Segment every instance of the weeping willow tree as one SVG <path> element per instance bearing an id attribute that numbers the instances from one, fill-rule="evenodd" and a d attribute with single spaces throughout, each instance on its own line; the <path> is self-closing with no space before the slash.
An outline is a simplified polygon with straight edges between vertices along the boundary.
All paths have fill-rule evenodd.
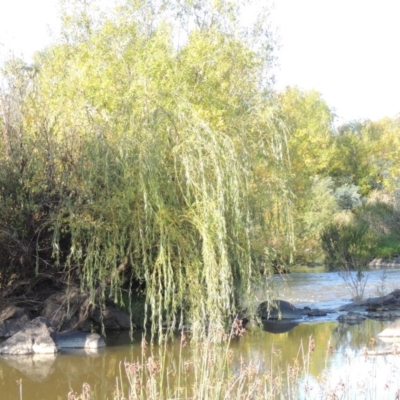
<path id="1" fill-rule="evenodd" d="M 221 332 L 238 309 L 240 298 L 251 298 L 252 286 L 270 266 L 269 255 L 275 252 L 274 239 L 279 234 L 290 244 L 290 195 L 285 183 L 287 158 L 284 130 L 276 119 L 267 76 L 271 63 L 272 45 L 267 28 L 257 20 L 250 29 L 242 24 L 240 5 L 235 2 L 173 2 L 125 1 L 111 12 L 95 12 L 84 2 L 65 2 L 61 38 L 53 45 L 37 54 L 33 66 L 28 67 L 17 60 L 10 60 L 3 70 L 8 82 L 3 91 L 1 126 L 3 135 L 0 177 L 2 186 L 1 231 L 2 250 L 10 248 L 10 242 L 27 243 L 36 272 L 48 265 L 66 272 L 70 280 L 79 278 L 82 289 L 90 290 L 92 302 L 102 304 L 109 296 L 121 304 L 123 288 L 131 295 L 137 290 L 144 298 L 144 325 L 151 323 L 153 333 L 161 331 L 165 320 L 172 328 L 183 322 L 191 325 L 195 338 L 207 332 Z"/>

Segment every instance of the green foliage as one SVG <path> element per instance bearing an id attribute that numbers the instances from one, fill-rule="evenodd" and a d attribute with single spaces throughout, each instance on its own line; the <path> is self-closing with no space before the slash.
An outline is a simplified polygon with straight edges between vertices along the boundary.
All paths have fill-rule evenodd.
<path id="1" fill-rule="evenodd" d="M 397 153 L 400 144 L 399 140 L 399 124 L 397 120 L 386 118 L 376 122 L 366 121 L 354 121 L 338 128 L 337 134 L 335 137 L 335 154 L 328 169 L 329 173 L 335 180 L 338 186 L 346 183 L 358 186 L 361 195 L 367 196 L 374 190 L 387 190 L 394 191 L 398 186 L 399 168 Z"/>
<path id="2" fill-rule="evenodd" d="M 357 121 L 334 130 L 334 114 L 318 93 L 289 88 L 277 94 L 270 90 L 274 43 L 264 13 L 249 27 L 241 14 L 248 1 L 120 1 L 116 8 L 103 13 L 96 1 L 65 0 L 60 39 L 36 55 L 32 66 L 13 58 L 3 65 L 4 86 L 0 95 L 0 225 L 1 285 L 44 269 L 62 270 L 65 280 L 78 280 L 84 290 L 90 290 L 92 303 L 104 304 L 109 297 L 132 310 L 139 305 L 143 324 L 151 324 L 153 333 L 161 330 L 166 321 L 172 328 L 184 322 L 192 325 L 195 336 L 225 327 L 238 310 L 240 298 L 250 299 L 254 282 L 290 264 L 320 261 L 324 251 L 331 266 L 345 265 L 358 270 L 379 254 L 389 258 L 399 252 L 396 240 L 400 235 L 399 207 L 394 199 L 399 187 L 399 125 L 397 120 Z M 345 215 L 352 217 L 346 222 L 335 222 Z M 372 202 L 374 196 L 393 200 Z"/>
<path id="3" fill-rule="evenodd" d="M 322 245 L 329 266 L 339 268 L 346 265 L 350 269 L 360 270 L 364 269 L 375 249 L 371 240 L 371 234 L 369 230 L 369 225 L 363 221 L 352 221 L 351 223 L 342 225 L 337 223 L 333 223 L 327 226 L 321 235 Z"/>
<path id="4" fill-rule="evenodd" d="M 336 203 L 332 193 L 334 189 L 332 180 L 327 176 L 326 171 L 333 153 L 331 132 L 332 131 L 333 114 L 318 92 L 313 91 L 305 92 L 298 89 L 289 87 L 284 91 L 278 94 L 279 113 L 287 129 L 288 145 L 290 160 L 290 174 L 287 178 L 290 188 L 294 195 L 292 200 L 294 209 L 293 224 L 295 235 L 295 248 L 293 262 L 297 264 L 320 261 L 322 252 L 319 240 L 320 232 L 329 221 L 336 210 Z"/>
<path id="5" fill-rule="evenodd" d="M 334 115 L 319 93 L 313 91 L 305 92 L 301 91 L 297 88 L 292 88 L 288 87 L 284 92 L 278 94 L 279 107 L 279 111 L 288 131 L 288 145 L 294 179 L 292 183 L 296 192 L 304 189 L 305 186 L 309 186 L 309 179 L 315 176 L 324 176 L 331 159 L 333 153 L 332 140 L 332 126 Z"/>
<path id="6" fill-rule="evenodd" d="M 296 258 L 297 263 L 306 263 L 322 261 L 323 257 L 323 253 L 320 241 L 321 233 L 332 220 L 333 216 L 338 209 L 337 202 L 333 193 L 333 182 L 331 178 L 327 178 L 319 179 L 315 177 L 312 181 L 312 185 L 310 191 L 305 200 L 307 200 L 302 213 L 297 216 L 299 225 L 296 237 L 297 241 Z"/>
<path id="7" fill-rule="evenodd" d="M 269 66 L 264 50 L 253 49 L 250 38 L 236 29 L 235 21 L 221 12 L 230 2 L 204 6 L 212 15 L 218 17 L 218 24 L 206 23 L 191 29 L 185 44 L 178 48 L 174 44 L 174 33 L 167 16 L 178 3 L 163 12 L 154 2 L 127 2 L 108 16 L 93 13 L 89 7 L 66 9 L 61 41 L 36 55 L 37 73 L 29 75 L 17 61 L 9 65 L 6 74 L 9 84 L 1 99 L 2 105 L 11 112 L 2 116 L 2 133 L 5 139 L 1 149 L 0 186 L 4 189 L 1 196 L 0 224 L 2 228 L 1 249 L 9 258 L 14 256 L 6 239 L 10 235 L 15 243 L 26 241 L 32 244 L 36 269 L 60 267 L 70 279 L 79 278 L 82 288 L 90 290 L 92 302 L 103 304 L 108 297 L 131 305 L 133 296 L 144 296 L 144 325 L 151 324 L 153 334 L 162 330 L 165 321 L 173 328 L 182 322 L 191 324 L 195 336 L 227 327 L 241 296 L 251 297 L 252 284 L 260 278 L 260 271 L 269 269 L 269 241 L 261 243 L 262 251 L 254 256 L 255 240 L 274 230 L 284 237 L 286 249 L 291 245 L 290 194 L 285 179 L 287 164 L 285 137 L 271 103 L 265 96 L 266 87 L 260 80 Z M 122 294 L 123 289 L 133 294 L 126 300 Z M 32 261 L 25 272 L 32 273 Z"/>
<path id="8" fill-rule="evenodd" d="M 352 269 L 365 268 L 370 260 L 377 258 L 390 258 L 398 254 L 400 249 L 399 245 L 400 241 L 399 229 L 400 225 L 399 213 L 390 204 L 379 202 L 370 203 L 354 208 L 351 217 L 347 223 L 333 223 L 327 226 L 321 236 L 322 244 L 326 257 L 327 261 L 330 266 L 339 268 L 344 265 L 348 265 Z"/>
<path id="9" fill-rule="evenodd" d="M 357 206 L 361 205 L 362 201 L 360 193 L 358 192 L 359 188 L 354 185 L 344 184 L 336 189 L 334 193 L 337 200 L 338 207 L 342 210 L 350 210 Z"/>
<path id="10" fill-rule="evenodd" d="M 396 234 L 391 234 L 387 235 L 378 237 L 377 241 L 376 250 L 376 258 L 390 259 L 394 256 L 400 255 L 400 235 Z"/>
<path id="11" fill-rule="evenodd" d="M 363 206 L 357 209 L 357 216 L 364 221 L 366 221 L 375 235 L 379 236 L 392 234 L 399 235 L 400 233 L 400 212 L 396 209 L 394 204 L 389 202 L 375 201 L 370 201 Z"/>

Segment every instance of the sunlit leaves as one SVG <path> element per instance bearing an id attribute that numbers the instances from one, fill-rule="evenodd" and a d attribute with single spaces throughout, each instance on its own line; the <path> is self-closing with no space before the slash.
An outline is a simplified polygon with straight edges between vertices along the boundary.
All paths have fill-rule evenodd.
<path id="1" fill-rule="evenodd" d="M 285 137 L 260 86 L 260 76 L 264 76 L 269 61 L 248 46 L 248 38 L 232 28 L 236 25 L 235 7 L 228 2 L 202 5 L 186 13 L 211 18 L 196 26 L 188 26 L 187 41 L 177 47 L 170 17 L 180 7 L 156 2 L 126 2 L 108 16 L 93 12 L 87 2 L 78 2 L 78 8 L 66 8 L 61 40 L 35 57 L 40 72 L 28 81 L 33 87 L 20 98 L 21 114 L 19 126 L 24 136 L 20 143 L 26 150 L 25 159 L 29 164 L 29 178 L 23 176 L 28 199 L 44 198 L 43 222 L 38 221 L 39 230 L 46 224 L 48 234 L 45 240 L 52 245 L 52 258 L 43 253 L 43 263 L 55 262 L 80 279 L 81 286 L 90 290 L 93 302 L 104 303 L 106 295 L 122 301 L 121 289 L 145 291 L 146 319 L 138 323 L 151 323 L 153 333 L 162 330 L 165 320 L 173 327 L 180 317 L 194 326 L 194 335 L 202 334 L 207 323 L 216 330 L 225 328 L 230 316 L 237 312 L 239 292 L 250 296 L 251 283 L 259 276 L 260 257 L 252 257 L 255 210 L 268 222 L 260 225 L 273 227 L 290 242 L 289 196 L 283 174 L 287 166 L 287 157 Z M 119 265 L 126 265 L 120 275 L 116 270 Z M 224 14 L 228 7 L 231 17 Z"/>

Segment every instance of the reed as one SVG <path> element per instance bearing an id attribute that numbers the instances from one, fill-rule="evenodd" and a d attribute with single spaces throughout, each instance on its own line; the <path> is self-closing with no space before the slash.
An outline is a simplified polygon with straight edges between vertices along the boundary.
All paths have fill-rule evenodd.
<path id="1" fill-rule="evenodd" d="M 223 400 L 308 399 L 392 399 L 400 396 L 400 382 L 398 378 L 399 362 L 394 358 L 385 360 L 383 369 L 376 366 L 376 357 L 369 357 L 367 353 L 351 356 L 343 353 L 344 362 L 339 372 L 332 368 L 332 357 L 337 357 L 329 340 L 325 347 L 325 364 L 317 376 L 312 371 L 316 346 L 324 345 L 311 336 L 306 342 L 301 344 L 295 357 L 285 367 L 279 368 L 274 361 L 280 350 L 273 348 L 270 360 L 246 360 L 239 354 L 235 354 L 231 345 L 233 341 L 239 340 L 244 331 L 240 324 L 235 322 L 229 334 L 225 334 L 224 343 L 208 340 L 202 342 L 190 343 L 185 333 L 181 335 L 179 359 L 171 362 L 167 345 L 156 348 L 142 341 L 142 352 L 138 359 L 129 361 L 121 361 L 119 374 L 116 378 L 114 392 L 109 394 L 108 400 L 170 399 L 211 400 L 219 399 Z M 80 394 L 70 391 L 68 400 L 100 400 L 85 383 Z"/>
<path id="2" fill-rule="evenodd" d="M 206 339 L 202 342 L 196 342 L 190 343 L 185 333 L 181 332 L 180 349 L 178 361 L 170 363 L 168 355 L 168 349 L 166 345 L 155 348 L 142 339 L 142 349 L 141 356 L 132 361 L 121 361 L 119 374 L 116 378 L 115 389 L 110 398 L 114 400 L 175 399 L 202 399 L 206 400 L 225 399 L 298 399 L 305 390 L 310 387 L 309 377 L 309 366 L 311 362 L 315 344 L 312 336 L 306 345 L 301 347 L 293 362 L 284 371 L 274 365 L 274 359 L 272 355 L 267 369 L 257 361 L 251 360 L 246 362 L 242 357 L 238 360 L 231 347 L 232 341 L 237 340 L 243 335 L 244 329 L 239 320 L 235 320 L 229 333 L 219 332 L 223 339 L 219 342 L 214 340 Z M 90 390 L 88 385 L 84 384 L 81 394 L 71 391 L 67 400 L 93 400 L 97 398 Z M 189 346 L 189 351 L 182 350 Z"/>

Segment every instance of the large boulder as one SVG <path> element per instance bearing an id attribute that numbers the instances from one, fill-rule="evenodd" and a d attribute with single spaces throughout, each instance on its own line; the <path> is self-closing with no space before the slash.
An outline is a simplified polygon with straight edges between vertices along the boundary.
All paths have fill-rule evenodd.
<path id="1" fill-rule="evenodd" d="M 59 350 L 78 349 L 98 349 L 106 346 L 104 339 L 99 335 L 95 333 L 89 333 L 78 331 L 53 332 L 48 321 L 43 317 L 39 317 L 27 323 L 19 332 L 15 334 L 0 345 L 0 354 L 17 355 L 40 354 L 56 354 Z"/>
<path id="2" fill-rule="evenodd" d="M 77 322 L 77 315 L 84 301 L 87 299 L 88 295 L 80 292 L 78 288 L 73 288 L 66 292 L 58 292 L 52 295 L 45 301 L 41 316 L 45 317 L 50 323 L 52 327 L 55 331 L 71 329 Z"/>
<path id="3" fill-rule="evenodd" d="M 297 319 L 301 318 L 302 314 L 302 310 L 298 309 L 292 304 L 286 301 L 282 300 L 277 300 L 275 301 L 265 301 L 260 304 L 258 308 L 258 314 L 262 320 L 290 320 Z"/>
<path id="4" fill-rule="evenodd" d="M 16 333 L 19 332 L 30 319 L 27 311 L 23 308 L 18 307 L 13 305 L 9 305 L 0 311 L 0 338 L 7 338 L 12 336 Z"/>
<path id="5" fill-rule="evenodd" d="M 98 307 L 89 307 L 86 316 L 82 319 L 83 310 L 87 307 L 88 293 L 83 293 L 77 288 L 73 288 L 66 292 L 59 292 L 52 295 L 46 300 L 41 315 L 49 320 L 54 331 L 66 331 L 76 329 L 83 331 L 90 331 L 93 326 L 99 327 L 103 324 L 105 330 L 129 330 L 131 326 L 131 321 L 130 316 L 123 311 L 113 306 L 108 306 L 102 310 Z"/>
<path id="6" fill-rule="evenodd" d="M 0 354 L 22 355 L 33 354 L 52 354 L 57 353 L 58 349 L 50 334 L 47 320 L 41 316 L 35 319 L 25 324 L 25 325 L 19 332 L 15 334 L 0 345 Z"/>

